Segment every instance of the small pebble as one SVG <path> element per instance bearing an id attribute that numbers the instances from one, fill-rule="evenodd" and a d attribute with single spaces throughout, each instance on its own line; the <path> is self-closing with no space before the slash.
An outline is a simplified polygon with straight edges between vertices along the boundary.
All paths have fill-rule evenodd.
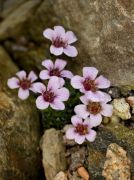
<path id="1" fill-rule="evenodd" d="M 134 105 L 134 96 L 130 96 L 126 98 L 126 100 L 131 107 Z"/>
<path id="2" fill-rule="evenodd" d="M 110 118 L 111 123 L 112 123 L 116 124 L 120 122 L 120 118 L 118 116 L 114 115 L 113 114 Z"/>
<path id="3" fill-rule="evenodd" d="M 106 125 L 110 122 L 110 118 L 108 117 L 104 117 L 102 121 L 103 124 Z"/>
<path id="4" fill-rule="evenodd" d="M 89 180 L 89 174 L 86 169 L 82 166 L 78 168 L 77 171 L 79 175 L 79 176 L 83 178 L 83 180 Z"/>
<path id="5" fill-rule="evenodd" d="M 115 116 L 117 116 L 123 120 L 127 120 L 131 118 L 130 107 L 128 103 L 126 102 L 125 98 L 122 98 L 118 99 L 114 99 L 112 103 L 113 105 L 113 112 Z"/>

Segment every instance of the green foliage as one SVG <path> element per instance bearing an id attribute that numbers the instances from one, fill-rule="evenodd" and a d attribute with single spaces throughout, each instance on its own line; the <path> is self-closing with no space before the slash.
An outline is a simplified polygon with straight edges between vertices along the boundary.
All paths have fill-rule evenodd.
<path id="1" fill-rule="evenodd" d="M 65 87 L 69 89 L 70 93 L 70 97 L 68 101 L 66 103 L 65 101 L 65 106 L 66 106 L 65 110 L 61 111 L 57 111 L 50 108 L 50 107 L 44 111 L 42 111 L 42 124 L 44 129 L 54 128 L 58 129 L 62 129 L 63 128 L 65 124 L 70 124 L 71 122 L 71 116 L 74 115 L 74 107 L 78 104 L 80 103 L 79 96 L 80 98 L 80 92 L 72 88 L 72 87 L 69 82 L 66 82 L 66 83 Z"/>

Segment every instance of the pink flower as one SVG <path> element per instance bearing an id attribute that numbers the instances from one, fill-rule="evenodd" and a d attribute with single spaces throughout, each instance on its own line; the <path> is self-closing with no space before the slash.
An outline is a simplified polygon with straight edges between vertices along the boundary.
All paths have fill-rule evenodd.
<path id="1" fill-rule="evenodd" d="M 98 101 L 100 100 L 96 101 L 92 100 L 92 98 L 89 98 L 85 95 L 80 97 L 80 101 L 81 100 L 83 104 L 77 105 L 74 110 L 76 114 L 80 117 L 85 119 L 86 118 L 90 116 L 90 121 L 92 124 L 92 125 L 96 126 L 100 125 L 100 124 L 102 120 L 102 115 L 108 117 L 110 117 L 112 115 L 113 109 L 112 105 L 106 103 L 109 101 L 110 101 L 109 96 L 108 97 L 106 93 L 105 92 L 105 97 L 103 101 Z"/>
<path id="2" fill-rule="evenodd" d="M 75 115 L 75 117 L 74 115 L 71 119 L 71 121 L 73 125 L 73 127 L 68 129 L 66 132 L 66 138 L 72 140 L 74 139 L 76 143 L 81 144 L 85 141 L 86 138 L 89 142 L 93 142 L 94 141 L 96 137 L 96 133 L 95 131 L 91 129 L 93 127 L 92 122 L 88 119 L 84 120 L 86 121 L 81 121 L 83 120 L 79 117 Z"/>
<path id="3" fill-rule="evenodd" d="M 73 88 L 81 90 L 79 91 L 83 93 L 88 93 L 88 96 L 94 98 L 94 100 L 98 99 L 98 98 L 102 99 L 104 98 L 103 96 L 103 92 L 99 91 L 99 89 L 101 89 L 108 88 L 110 85 L 110 81 L 101 75 L 102 76 L 97 77 L 98 71 L 96 68 L 92 67 L 84 67 L 83 70 L 83 77 L 77 75 L 72 78 L 71 80 L 71 84 L 73 87 Z"/>
<path id="4" fill-rule="evenodd" d="M 53 30 L 49 28 L 46 29 L 43 33 L 44 37 L 45 37 L 50 40 L 52 41 L 52 45 L 50 47 L 50 52 L 55 55 L 57 56 L 63 54 L 61 53 L 65 53 L 68 56 L 72 57 L 76 57 L 78 53 L 76 48 L 73 46 L 69 44 L 71 44 L 78 40 L 77 39 L 73 32 L 71 31 L 69 31 L 65 32 L 65 29 L 61 26 L 54 26 L 54 30 Z"/>
<path id="5" fill-rule="evenodd" d="M 67 101 L 69 97 L 69 93 L 68 89 L 64 88 L 60 88 L 60 83 L 59 78 L 54 76 L 54 77 L 51 78 L 48 83 L 47 88 L 44 84 L 40 83 L 36 83 L 35 86 L 36 91 L 41 94 L 36 100 L 36 104 L 37 108 L 42 110 L 48 108 L 49 104 L 50 106 L 50 107 L 56 110 L 63 110 L 65 109 L 65 105 L 64 105 L 63 101 Z"/>
<path id="6" fill-rule="evenodd" d="M 65 82 L 63 78 L 65 77 L 70 79 L 74 76 L 73 75 L 70 71 L 66 70 L 64 70 L 65 65 L 66 67 L 67 62 L 63 60 L 59 59 L 56 59 L 55 63 L 54 63 L 50 60 L 44 60 L 42 63 L 42 64 L 46 69 L 41 71 L 39 77 L 40 75 L 40 78 L 44 80 L 49 79 L 54 76 L 56 76 L 60 78 L 61 86 L 63 86 Z"/>
<path id="7" fill-rule="evenodd" d="M 36 79 L 37 81 L 37 77 L 36 75 L 32 70 L 26 78 L 26 72 L 24 71 L 20 71 L 17 73 L 16 74 L 17 77 L 13 77 L 9 79 L 8 78 L 7 84 L 9 88 L 14 89 L 19 88 L 18 95 L 19 98 L 23 100 L 27 99 L 29 95 L 29 90 L 33 91 L 34 92 L 35 92 L 34 85 L 33 81 L 34 82 Z"/>

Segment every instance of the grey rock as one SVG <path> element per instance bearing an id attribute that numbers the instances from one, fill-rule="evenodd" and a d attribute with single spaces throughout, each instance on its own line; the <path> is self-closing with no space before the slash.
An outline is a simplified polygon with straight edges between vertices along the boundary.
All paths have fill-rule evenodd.
<path id="1" fill-rule="evenodd" d="M 10 37 L 17 38 L 25 35 L 28 38 L 35 42 L 35 46 L 32 51 L 36 50 L 36 46 L 44 50 L 44 58 L 50 58 L 54 57 L 48 53 L 49 49 L 50 41 L 44 38 L 42 34 L 43 30 L 48 27 L 53 28 L 54 25 L 62 25 L 68 30 L 73 30 L 78 38 L 78 41 L 75 45 L 78 49 L 79 53 L 77 58 L 74 58 L 75 62 L 70 58 L 63 56 L 62 58 L 69 60 L 69 67 L 73 72 L 77 74 L 81 74 L 81 68 L 84 66 L 94 66 L 98 68 L 102 74 L 109 78 L 114 86 L 124 86 L 128 85 L 132 89 L 134 89 L 134 50 L 134 38 L 133 33 L 134 25 L 133 21 L 134 21 L 133 11 L 134 1 L 129 0 L 123 1 L 125 0 L 82 0 L 72 0 L 68 1 L 64 0 L 44 0 L 41 4 L 31 16 L 28 16 L 23 13 L 23 19 L 27 19 L 26 23 L 21 23 L 22 16 L 21 13 L 23 9 L 16 10 L 13 14 L 11 13 L 9 17 L 4 20 L 0 26 L 0 39 L 5 39 L 6 37 Z M 35 61 L 34 53 L 31 57 L 32 67 L 39 67 L 40 63 L 40 60 Z M 29 61 L 29 56 L 28 52 L 25 62 L 22 57 L 21 62 L 23 68 Z M 17 22 L 11 24 L 12 17 L 13 17 L 17 15 Z M 21 52 L 21 56 L 17 53 L 18 57 L 23 56 L 26 56 L 26 54 Z M 8 26 L 11 26 L 9 34 L 7 30 L 6 30 Z M 28 2 L 23 5 L 24 7 L 28 3 L 36 2 L 34 1 Z M 16 23 L 16 27 L 15 29 L 13 25 Z M 28 9 L 28 14 L 30 14 L 34 11 L 31 12 L 30 13 Z M 36 56 L 39 57 L 40 53 Z M 12 28 L 14 32 L 11 31 Z M 23 12 L 27 11 L 27 9 Z"/>
<path id="2" fill-rule="evenodd" d="M 34 10 L 40 2 L 40 0 L 35 0 L 31 1 L 27 1 L 21 5 L 14 11 L 5 18 L 0 24 L 0 39 L 2 40 L 9 37 L 13 37 L 17 35 L 21 30 L 22 26 L 23 28 L 24 21 L 26 24 L 27 19 L 31 16 L 34 11 Z"/>
<path id="3" fill-rule="evenodd" d="M 121 95 L 121 91 L 119 87 L 110 87 L 108 91 L 108 92 L 111 96 L 113 98 L 119 98 Z"/>
<path id="4" fill-rule="evenodd" d="M 63 136 L 61 132 L 52 128 L 53 129 L 46 130 L 41 140 L 41 145 L 43 160 L 43 164 L 46 178 L 48 179 L 46 180 L 53 180 L 57 173 L 59 173 L 61 171 L 65 171 L 66 169 L 67 164 L 66 163 L 65 152 L 65 148 L 63 140 Z"/>
<path id="5" fill-rule="evenodd" d="M 48 27 L 52 28 L 55 25 L 62 25 L 68 30 L 73 30 L 76 34 L 78 38 L 78 42 L 75 44 L 78 49 L 79 53 L 78 57 L 75 60 L 75 66 L 73 61 L 69 61 L 69 65 L 72 70 L 76 73 L 80 74 L 82 66 L 94 66 L 98 68 L 101 72 L 111 80 L 113 85 L 130 85 L 134 84 L 134 56 L 133 52 L 134 46 L 134 41 L 133 30 L 134 26 L 133 19 L 134 21 L 133 10 L 134 2 L 129 0 L 91 0 L 93 1 L 85 0 L 69 0 L 71 1 L 60 0 L 54 1 L 56 0 L 45 0 L 36 12 L 34 17 L 32 17 L 29 23 L 29 33 L 33 39 L 37 42 L 45 42 L 50 44 L 50 41 L 44 39 L 42 35 L 43 30 Z M 44 18 L 44 14 L 46 14 L 46 18 Z M 35 25 L 38 24 L 38 27 Z"/>
<path id="6" fill-rule="evenodd" d="M 0 47 L 0 68 L 1 66 L 0 73 L 0 179 L 3 180 L 8 179 L 15 180 L 13 179 L 21 180 L 38 179 L 41 165 L 40 158 L 39 146 L 40 132 L 40 128 L 39 117 L 32 98 L 26 101 L 22 101 L 17 98 L 17 93 L 9 89 L 6 84 L 8 79 L 19 70 L 12 61 L 8 55 L 2 47 Z"/>
<path id="7" fill-rule="evenodd" d="M 89 155 L 87 159 L 88 170 L 90 175 L 91 179 L 99 180 L 103 180 L 104 178 L 102 175 L 102 173 L 104 165 L 106 158 L 106 152 L 108 147 L 111 143 L 115 143 L 117 144 L 127 151 L 128 156 L 130 159 L 132 164 L 131 165 L 131 172 L 132 180 L 134 177 L 134 140 L 133 142 L 134 135 L 134 131 L 129 129 L 124 126 L 120 124 L 117 125 L 111 124 L 108 125 L 102 128 L 99 128 L 96 139 L 95 140 L 93 143 L 89 143 L 88 146 Z"/>
<path id="8" fill-rule="evenodd" d="M 0 2 L 1 10 L 1 14 L 2 18 L 6 18 L 8 15 L 14 11 L 15 11 L 15 9 L 19 7 L 22 3 L 26 2 L 26 0 L 18 0 L 20 1 L 16 0 L 1 0 Z"/>
<path id="9" fill-rule="evenodd" d="M 71 155 L 70 166 L 69 167 L 70 171 L 76 171 L 78 167 L 82 166 L 84 164 L 86 156 L 86 148 L 84 147 L 80 147 L 82 148 L 75 147 L 77 148 L 72 148 L 72 151 L 70 148 Z"/>

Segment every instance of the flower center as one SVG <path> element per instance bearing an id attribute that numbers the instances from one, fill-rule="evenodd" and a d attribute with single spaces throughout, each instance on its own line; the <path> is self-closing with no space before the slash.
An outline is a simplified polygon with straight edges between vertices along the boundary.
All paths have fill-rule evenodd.
<path id="1" fill-rule="evenodd" d="M 45 91 L 44 93 L 43 91 L 43 97 L 45 101 L 50 102 L 50 103 L 54 101 L 55 96 L 53 92 L 49 91 Z"/>
<path id="2" fill-rule="evenodd" d="M 24 80 L 20 80 L 19 85 L 23 90 L 29 89 L 31 86 L 31 81 L 27 79 L 22 79 Z"/>
<path id="3" fill-rule="evenodd" d="M 61 37 L 56 37 L 53 42 L 53 45 L 58 48 L 63 47 L 64 49 L 67 45 L 68 44 L 64 41 L 63 40 Z"/>
<path id="4" fill-rule="evenodd" d="M 51 76 L 55 76 L 60 77 L 60 72 L 58 68 L 51 70 L 49 74 Z"/>
<path id="5" fill-rule="evenodd" d="M 84 135 L 89 133 L 88 126 L 89 125 L 77 124 L 77 126 L 75 128 L 75 132 L 79 134 L 80 135 Z"/>
<path id="6" fill-rule="evenodd" d="M 94 92 L 98 89 L 97 88 L 94 82 L 94 80 L 90 80 L 89 78 L 86 78 L 83 83 L 83 85 L 86 91 L 90 91 L 90 90 Z"/>
<path id="7" fill-rule="evenodd" d="M 90 113 L 95 115 L 99 113 L 100 113 L 100 112 L 102 108 L 99 102 L 89 102 L 88 106 L 87 104 L 87 109 Z"/>

